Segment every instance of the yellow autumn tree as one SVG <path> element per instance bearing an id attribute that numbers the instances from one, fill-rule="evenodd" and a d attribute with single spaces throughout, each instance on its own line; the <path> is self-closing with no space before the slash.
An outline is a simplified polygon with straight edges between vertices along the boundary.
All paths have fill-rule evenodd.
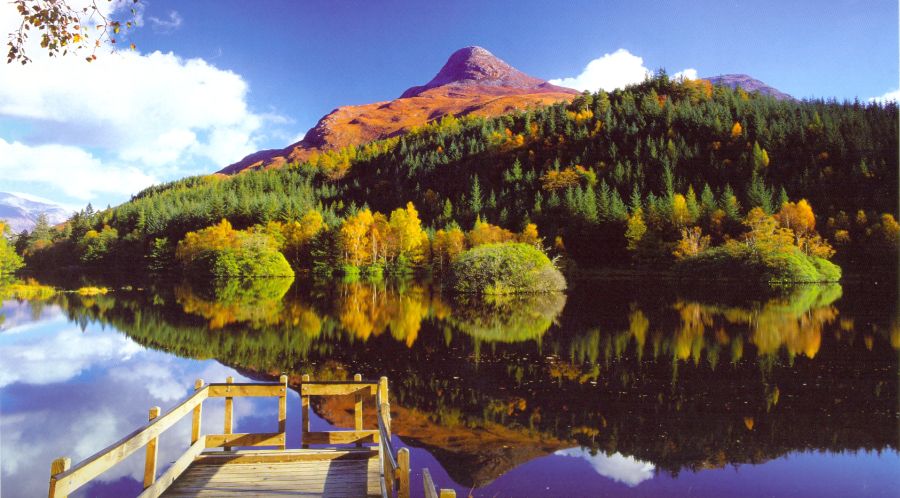
<path id="1" fill-rule="evenodd" d="M 397 247 L 397 256 L 413 263 L 418 263 L 422 261 L 425 255 L 425 250 L 428 239 L 427 235 L 423 229 L 416 209 L 412 202 L 408 202 L 405 208 L 399 208 L 391 212 L 389 226 Z"/>
<path id="2" fill-rule="evenodd" d="M 731 137 L 734 139 L 738 138 L 742 135 L 743 131 L 743 129 L 741 123 L 737 121 L 735 121 L 732 127 L 731 132 Z"/>
<path id="3" fill-rule="evenodd" d="M 282 227 L 283 243 L 283 251 L 293 264 L 304 262 L 309 259 L 309 251 L 311 242 L 322 230 L 326 229 L 323 217 L 318 211 L 310 210 L 298 221 L 289 222 Z"/>
<path id="4" fill-rule="evenodd" d="M 372 212 L 367 208 L 359 210 L 356 214 L 350 216 L 345 219 L 340 228 L 339 241 L 343 260 L 347 264 L 358 266 L 370 260 L 371 254 L 371 245 L 369 237 L 369 230 L 374 220 Z"/>
<path id="5" fill-rule="evenodd" d="M 681 230 L 681 238 L 677 244 L 673 254 L 677 259 L 682 259 L 696 256 L 707 249 L 710 244 L 710 236 L 704 236 L 700 227 L 683 228 Z"/>
<path id="6" fill-rule="evenodd" d="M 484 244 L 506 242 L 511 241 L 515 239 L 515 235 L 510 231 L 501 227 L 485 222 L 478 218 L 472 230 L 467 233 L 467 241 L 469 248 Z"/>
<path id="7" fill-rule="evenodd" d="M 532 223 L 528 223 L 519 235 L 518 237 L 518 241 L 524 243 L 540 248 L 542 244 L 537 228 L 536 224 Z"/>
<path id="8" fill-rule="evenodd" d="M 436 270 L 440 272 L 448 268 L 453 259 L 465 250 L 465 236 L 462 231 L 456 226 L 446 230 L 442 229 L 437 231 L 432 242 L 432 263 Z"/>
<path id="9" fill-rule="evenodd" d="M 675 194 L 672 198 L 672 209 L 671 216 L 672 216 L 671 223 L 677 227 L 682 227 L 692 221 L 685 196 L 681 194 Z"/>

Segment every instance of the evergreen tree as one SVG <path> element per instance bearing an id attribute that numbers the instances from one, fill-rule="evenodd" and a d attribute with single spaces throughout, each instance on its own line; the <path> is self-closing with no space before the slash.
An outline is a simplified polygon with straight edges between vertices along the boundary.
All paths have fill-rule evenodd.
<path id="1" fill-rule="evenodd" d="M 481 212 L 482 206 L 482 196 L 480 183 L 477 174 L 473 178 L 469 198 L 469 207 L 472 214 L 477 216 Z"/>

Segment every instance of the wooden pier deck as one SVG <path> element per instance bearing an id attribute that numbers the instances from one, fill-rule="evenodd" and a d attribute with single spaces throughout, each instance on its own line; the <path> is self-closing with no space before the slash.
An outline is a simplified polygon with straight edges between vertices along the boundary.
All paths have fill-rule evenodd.
<path id="1" fill-rule="evenodd" d="M 237 458 L 267 456 L 271 461 L 261 461 L 257 458 L 249 458 L 245 461 L 223 461 L 222 457 L 231 457 L 235 452 L 225 452 L 200 456 L 161 496 L 171 498 L 204 497 L 245 497 L 249 495 L 261 497 L 280 497 L 296 495 L 323 497 L 381 497 L 380 470 L 376 452 L 353 450 L 317 454 L 316 450 L 286 450 L 270 452 L 244 452 Z"/>
<path id="2" fill-rule="evenodd" d="M 286 449 L 286 420 L 288 379 L 283 374 L 278 383 L 234 383 L 230 377 L 223 383 L 205 385 L 201 379 L 195 383 L 195 393 L 162 415 L 158 407 L 150 408 L 148 424 L 74 466 L 66 457 L 55 459 L 51 466 L 49 498 L 65 498 L 140 449 L 145 449 L 145 466 L 141 498 L 174 497 L 295 496 L 312 497 L 359 497 L 406 498 L 410 497 L 410 469 L 409 452 L 404 447 L 395 452 L 391 442 L 391 425 L 387 378 L 383 377 L 378 381 L 365 381 L 357 374 L 352 381 L 314 381 L 304 374 L 299 387 L 302 414 L 301 431 L 301 449 Z M 233 433 L 233 408 L 234 398 L 242 397 L 278 397 L 277 433 Z M 309 426 L 310 397 L 315 396 L 349 396 L 355 396 L 355 416 L 353 429 L 313 432 Z M 190 444 L 187 450 L 159 476 L 157 470 L 157 451 L 160 435 L 189 414 L 192 420 Z M 224 424 L 222 433 L 203 433 L 201 425 L 203 401 L 219 397 L 225 399 Z M 377 428 L 363 429 L 363 403 L 366 398 L 374 398 L 377 416 Z M 436 489 L 424 468 L 426 496 L 454 497 L 453 491 Z M 310 445 L 330 445 L 325 448 L 309 448 Z"/>

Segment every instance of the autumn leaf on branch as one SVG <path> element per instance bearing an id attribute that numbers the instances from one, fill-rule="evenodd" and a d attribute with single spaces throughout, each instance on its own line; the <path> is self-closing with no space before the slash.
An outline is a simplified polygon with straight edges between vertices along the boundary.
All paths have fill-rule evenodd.
<path id="1" fill-rule="evenodd" d="M 19 62 L 23 65 L 33 61 L 26 52 L 26 47 L 31 31 L 39 32 L 41 48 L 46 50 L 50 57 L 64 55 L 89 47 L 92 53 L 84 58 L 89 62 L 96 60 L 96 50 L 105 42 L 116 44 L 116 36 L 124 29 L 131 29 L 135 24 L 134 20 L 123 23 L 110 17 L 97 3 L 104 0 L 92 0 L 87 7 L 75 7 L 66 0 L 11 0 L 21 19 L 17 28 L 9 34 L 7 63 Z M 132 4 L 130 11 L 132 18 L 136 17 L 137 13 L 135 6 L 140 0 L 131 0 Z M 97 35 L 92 35 L 89 30 L 90 25 L 96 27 Z M 134 43 L 129 48 L 135 49 Z M 110 4 L 113 0 L 105 0 Z"/>

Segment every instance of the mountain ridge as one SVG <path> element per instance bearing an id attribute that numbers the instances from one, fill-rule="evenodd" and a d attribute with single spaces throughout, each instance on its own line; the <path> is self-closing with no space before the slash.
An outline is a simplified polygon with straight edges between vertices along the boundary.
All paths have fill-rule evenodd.
<path id="1" fill-rule="evenodd" d="M 280 167 L 290 162 L 302 161 L 317 153 L 395 136 L 447 115 L 462 116 L 467 115 L 494 116 L 533 106 L 540 106 L 575 98 L 579 91 L 553 85 L 544 80 L 523 73 L 481 47 L 471 46 L 455 51 L 434 77 L 424 85 L 410 87 L 397 99 L 360 105 L 338 107 L 323 117 L 305 135 L 303 139 L 285 148 L 256 152 L 220 170 L 220 174 L 232 174 L 251 169 Z"/>
<path id="2" fill-rule="evenodd" d="M 281 149 L 268 149 L 255 152 L 221 169 L 216 173 L 230 175 L 249 170 L 277 168 L 293 162 L 304 162 L 317 154 L 400 135 L 447 115 L 460 116 L 470 115 L 491 117 L 530 107 L 547 105 L 562 101 L 570 101 L 581 92 L 576 90 L 558 86 L 520 71 L 482 47 L 468 46 L 454 52 L 432 79 L 425 84 L 413 86 L 404 91 L 397 99 L 359 105 L 340 106 L 325 115 L 308 131 L 301 140 Z M 791 96 L 745 74 L 724 74 L 702 78 L 714 84 L 772 96 L 778 99 L 796 100 Z"/>

